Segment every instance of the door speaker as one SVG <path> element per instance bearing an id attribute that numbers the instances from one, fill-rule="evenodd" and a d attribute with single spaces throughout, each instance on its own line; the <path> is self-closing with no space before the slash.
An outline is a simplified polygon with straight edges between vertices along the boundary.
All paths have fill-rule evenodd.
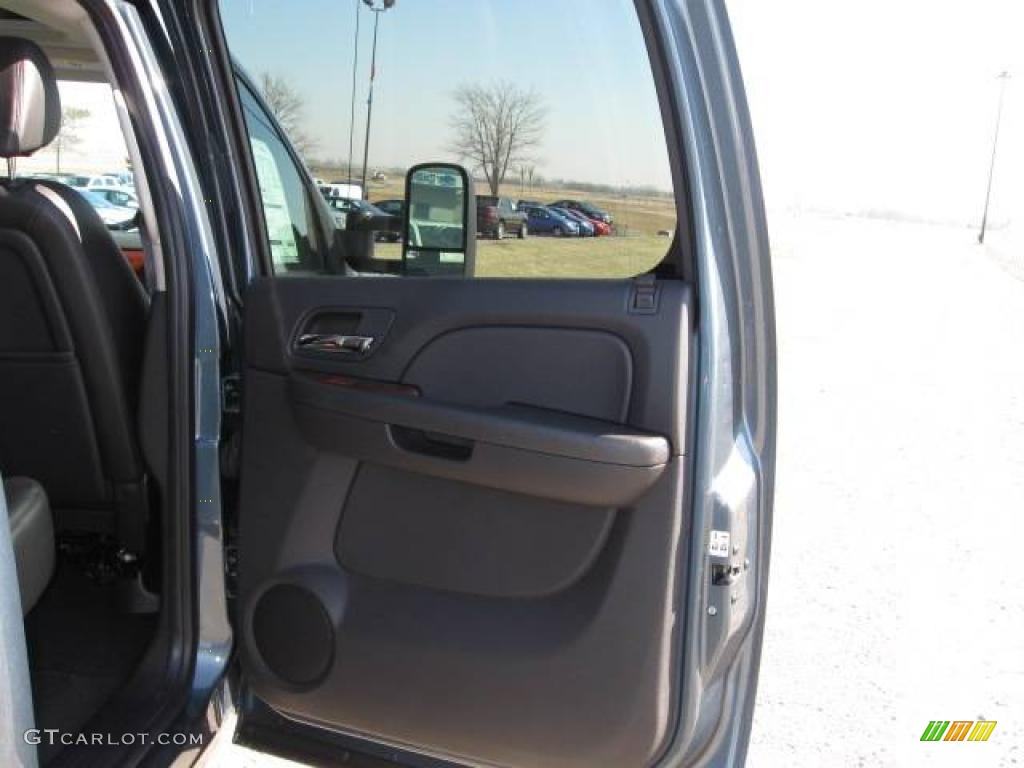
<path id="1" fill-rule="evenodd" d="M 253 635 L 257 649 L 264 663 L 277 676 L 286 682 L 298 687 L 310 687 L 320 682 L 328 671 L 333 660 L 334 642 L 334 628 L 327 612 L 318 597 L 307 589 L 292 584 L 278 584 L 269 589 L 258 599 L 253 615 Z"/>

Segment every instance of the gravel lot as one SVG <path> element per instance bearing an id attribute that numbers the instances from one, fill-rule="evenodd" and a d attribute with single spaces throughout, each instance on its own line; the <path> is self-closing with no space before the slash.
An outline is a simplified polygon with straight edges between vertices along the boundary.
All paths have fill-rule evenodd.
<path id="1" fill-rule="evenodd" d="M 993 248 L 980 248 L 969 230 L 836 217 L 775 215 L 772 219 L 780 350 L 780 427 L 774 543 L 767 631 L 749 766 L 774 768 L 873 766 L 1024 766 L 1024 582 L 1017 545 L 1024 537 L 1024 269 L 1024 256 L 993 237 Z M 997 719 L 998 724 L 988 743 L 920 743 L 929 719 Z M 288 764 L 233 747 L 218 765 L 277 768 Z"/>
<path id="2" fill-rule="evenodd" d="M 772 221 L 780 352 L 780 425 L 771 580 L 765 645 L 749 766 L 1024 766 L 1024 581 L 1018 544 L 1024 536 L 1024 275 L 1020 251 L 980 248 L 969 230 L 846 218 L 775 216 Z M 995 719 L 999 722 L 988 743 L 920 743 L 929 719 Z"/>

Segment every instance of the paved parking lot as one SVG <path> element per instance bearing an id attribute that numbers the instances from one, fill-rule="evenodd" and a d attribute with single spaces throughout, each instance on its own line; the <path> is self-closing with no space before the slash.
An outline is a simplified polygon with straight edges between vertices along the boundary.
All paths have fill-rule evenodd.
<path id="1" fill-rule="evenodd" d="M 1019 544 L 1024 536 L 1024 270 L 1024 255 L 992 236 L 993 252 L 976 245 L 974 232 L 962 229 L 846 218 L 773 216 L 772 221 L 780 347 L 780 433 L 769 611 L 750 766 L 1024 766 L 1024 581 Z M 928 720 L 995 719 L 999 722 L 988 744 L 919 742 Z"/>

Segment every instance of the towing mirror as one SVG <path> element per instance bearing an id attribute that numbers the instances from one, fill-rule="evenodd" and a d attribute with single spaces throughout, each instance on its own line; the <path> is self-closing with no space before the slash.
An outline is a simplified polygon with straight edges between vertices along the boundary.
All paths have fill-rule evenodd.
<path id="1" fill-rule="evenodd" d="M 407 172 L 405 183 L 405 210 L 403 226 L 403 271 L 406 275 L 471 277 L 475 271 L 476 239 L 476 207 L 473 183 L 468 171 L 461 165 L 434 162 L 416 165 Z"/>

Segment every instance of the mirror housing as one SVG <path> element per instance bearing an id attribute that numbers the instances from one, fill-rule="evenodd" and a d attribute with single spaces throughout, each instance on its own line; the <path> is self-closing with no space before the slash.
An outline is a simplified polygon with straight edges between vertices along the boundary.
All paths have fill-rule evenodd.
<path id="1" fill-rule="evenodd" d="M 476 201 L 473 181 L 468 171 L 462 165 L 440 162 L 429 162 L 414 166 L 406 173 L 402 257 L 403 273 L 412 276 L 431 276 L 472 277 L 475 272 L 476 242 Z"/>

